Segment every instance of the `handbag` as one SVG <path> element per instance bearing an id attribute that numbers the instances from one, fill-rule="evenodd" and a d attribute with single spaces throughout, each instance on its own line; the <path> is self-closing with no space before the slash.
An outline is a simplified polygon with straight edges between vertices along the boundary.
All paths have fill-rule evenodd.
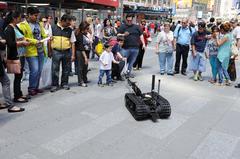
<path id="1" fill-rule="evenodd" d="M 14 74 L 21 74 L 21 64 L 20 60 L 8 60 L 6 61 L 7 73 Z"/>
<path id="2" fill-rule="evenodd" d="M 229 74 L 231 82 L 232 81 L 236 81 L 237 77 L 236 70 L 235 59 L 230 59 L 229 64 L 228 70 L 227 70 Z"/>
<path id="3" fill-rule="evenodd" d="M 231 56 L 237 56 L 239 53 L 238 46 L 237 48 L 236 42 L 233 42 L 231 46 Z"/>
<path id="4" fill-rule="evenodd" d="M 169 43 L 169 40 L 166 33 L 165 32 L 165 36 L 167 40 L 168 45 L 167 43 L 167 53 L 173 53 L 174 51 L 173 45 Z"/>

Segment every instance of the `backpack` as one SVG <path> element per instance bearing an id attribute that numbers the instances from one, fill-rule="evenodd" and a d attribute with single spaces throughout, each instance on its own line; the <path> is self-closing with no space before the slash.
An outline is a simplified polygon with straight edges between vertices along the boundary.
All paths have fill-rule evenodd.
<path id="1" fill-rule="evenodd" d="M 103 53 L 104 49 L 103 43 L 99 40 L 99 41 L 95 48 L 95 51 L 98 57 L 101 57 L 99 56 Z"/>
<path id="2" fill-rule="evenodd" d="M 182 29 L 181 25 L 178 29 L 178 34 L 177 34 L 179 38 L 180 29 L 181 30 Z M 191 35 L 192 35 L 192 28 L 190 27 L 188 27 L 189 30 Z"/>

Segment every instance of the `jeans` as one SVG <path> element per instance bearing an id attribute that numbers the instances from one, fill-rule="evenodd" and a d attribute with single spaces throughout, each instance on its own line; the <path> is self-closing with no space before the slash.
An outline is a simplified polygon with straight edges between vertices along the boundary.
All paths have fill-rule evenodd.
<path id="1" fill-rule="evenodd" d="M 217 72 L 218 74 L 217 65 L 217 55 L 210 55 L 209 59 L 211 67 L 212 72 L 212 76 L 213 80 L 216 80 L 217 78 Z"/>
<path id="2" fill-rule="evenodd" d="M 62 63 L 62 73 L 61 82 L 61 86 L 68 85 L 69 75 L 69 71 L 70 71 L 69 67 L 71 67 L 71 55 L 69 51 L 70 50 L 61 51 L 53 50 L 52 59 L 52 86 L 59 86 L 59 77 L 60 63 Z"/>
<path id="3" fill-rule="evenodd" d="M 71 72 L 72 74 L 72 63 L 71 61 L 71 66 L 69 68 L 69 76 Z M 71 57 L 72 55 L 72 49 L 69 50 Z"/>
<path id="4" fill-rule="evenodd" d="M 23 72 L 25 63 L 25 57 L 20 57 L 21 67 L 21 74 L 15 74 L 14 83 L 14 98 L 17 99 L 23 96 L 23 94 L 21 90 L 21 81 L 23 76 Z"/>
<path id="5" fill-rule="evenodd" d="M 9 78 L 6 73 L 4 68 L 3 70 L 3 74 L 4 75 L 0 76 L 0 81 L 2 85 L 2 92 L 5 102 L 5 104 L 11 108 L 13 105 L 13 103 L 11 97 L 10 86 L 10 82 Z M 0 66 L 0 67 L 4 67 L 2 66 Z"/>
<path id="6" fill-rule="evenodd" d="M 145 51 L 146 50 L 142 48 L 143 46 L 144 45 L 140 45 L 139 50 L 139 52 L 135 62 L 134 61 L 133 67 L 136 68 L 137 67 L 138 68 L 142 68 L 142 64 Z"/>
<path id="7" fill-rule="evenodd" d="M 121 79 L 121 73 L 125 65 L 125 61 L 120 61 L 120 63 L 118 64 L 112 63 L 112 78 L 116 77 L 117 79 Z"/>
<path id="8" fill-rule="evenodd" d="M 161 73 L 165 73 L 166 63 L 167 61 L 167 73 L 173 73 L 173 53 L 159 53 L 158 56 L 159 56 L 160 72 Z"/>
<path id="9" fill-rule="evenodd" d="M 99 78 L 98 83 L 98 84 L 102 84 L 102 79 L 105 73 L 106 73 L 107 78 L 106 79 L 106 83 L 108 84 L 112 82 L 111 74 L 111 70 L 100 70 Z"/>
<path id="10" fill-rule="evenodd" d="M 78 76 L 78 82 L 79 84 L 86 83 L 87 83 L 87 78 L 88 66 L 89 65 L 85 64 L 85 59 L 83 55 L 83 51 L 78 51 L 76 52 L 76 56 L 77 64 L 78 64 L 76 68 L 76 72 Z"/>
<path id="11" fill-rule="evenodd" d="M 179 72 L 181 59 L 182 58 L 183 62 L 182 60 L 182 65 L 181 72 L 186 72 L 187 66 L 187 61 L 189 50 L 189 45 L 183 45 L 177 44 L 176 49 L 176 55 L 175 70 L 177 72 Z"/>
<path id="12" fill-rule="evenodd" d="M 218 60 L 220 59 L 217 59 L 217 68 L 219 76 L 219 83 L 223 83 L 223 74 L 226 80 L 230 80 L 230 77 L 228 73 L 227 68 L 226 70 L 224 66 L 223 68 L 223 64 Z"/>
<path id="13" fill-rule="evenodd" d="M 193 71 L 196 72 L 194 71 L 205 72 L 206 70 L 206 60 L 204 56 L 205 56 L 204 53 L 200 52 L 197 52 L 196 56 L 194 58 L 191 54 L 191 58 L 190 56 L 191 59 L 189 67 L 189 70 Z"/>
<path id="14" fill-rule="evenodd" d="M 44 62 L 44 53 L 42 52 L 43 53 L 39 53 L 38 56 L 32 57 L 28 57 L 26 58 L 28 63 L 30 72 L 29 81 L 29 85 L 28 90 L 31 91 L 39 88 L 39 83 Z"/>
<path id="15" fill-rule="evenodd" d="M 134 62 L 135 62 L 139 52 L 139 49 L 137 48 L 129 48 L 122 51 L 123 56 L 127 58 L 128 69 L 128 73 L 131 73 Z"/>

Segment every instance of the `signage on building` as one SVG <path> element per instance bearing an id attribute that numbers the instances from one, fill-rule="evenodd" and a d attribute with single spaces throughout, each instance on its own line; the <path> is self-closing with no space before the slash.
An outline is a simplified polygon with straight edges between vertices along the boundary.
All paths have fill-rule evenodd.
<path id="1" fill-rule="evenodd" d="M 194 0 L 193 3 L 208 4 L 210 1 L 211 0 Z"/>
<path id="2" fill-rule="evenodd" d="M 5 2 L 0 2 L 0 9 L 7 9 L 7 3 Z"/>
<path id="3" fill-rule="evenodd" d="M 90 3 L 98 4 L 103 5 L 114 7 L 119 7 L 119 0 L 80 0 L 82 1 Z"/>

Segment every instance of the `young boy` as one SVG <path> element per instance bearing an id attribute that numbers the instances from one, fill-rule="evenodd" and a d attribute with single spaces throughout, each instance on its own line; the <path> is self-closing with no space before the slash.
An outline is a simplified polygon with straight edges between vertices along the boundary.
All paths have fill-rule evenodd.
<path id="1" fill-rule="evenodd" d="M 105 51 L 102 53 L 99 59 L 100 65 L 100 72 L 99 76 L 98 85 L 102 87 L 103 86 L 102 81 L 102 79 L 105 73 L 106 73 L 107 78 L 106 81 L 106 85 L 113 86 L 112 82 L 111 73 L 112 66 L 112 62 L 118 64 L 120 63 L 118 62 L 114 59 L 113 53 L 111 52 L 112 48 L 113 47 L 108 44 L 104 44 Z"/>

